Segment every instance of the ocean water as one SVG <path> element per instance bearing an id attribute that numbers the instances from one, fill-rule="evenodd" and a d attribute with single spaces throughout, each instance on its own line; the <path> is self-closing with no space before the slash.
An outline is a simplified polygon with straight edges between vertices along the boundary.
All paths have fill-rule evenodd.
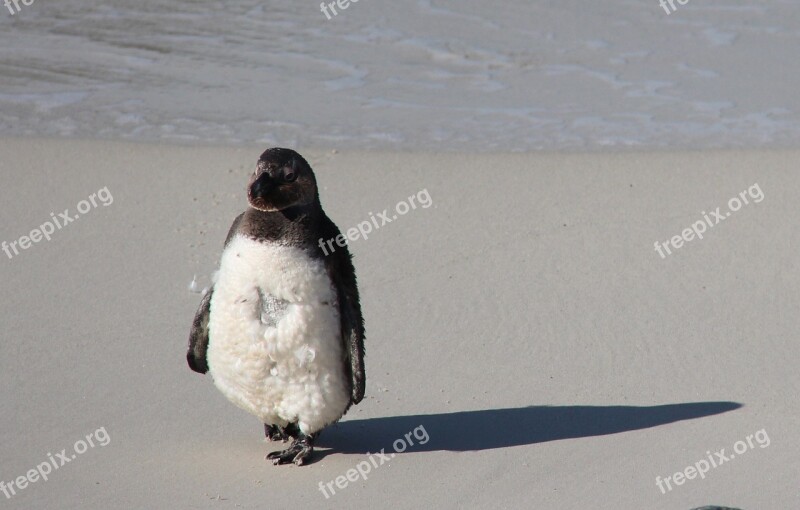
<path id="1" fill-rule="evenodd" d="M 668 15 L 656 0 L 511 0 L 501 3 L 473 0 L 361 0 L 328 19 L 316 1 L 103 0 L 36 0 L 15 14 L 0 9 L 0 136 L 34 135 L 190 143 L 286 145 L 346 149 L 463 151 L 595 150 L 624 148 L 796 147 L 800 141 L 800 20 L 795 0 L 751 1 L 691 0 Z"/>

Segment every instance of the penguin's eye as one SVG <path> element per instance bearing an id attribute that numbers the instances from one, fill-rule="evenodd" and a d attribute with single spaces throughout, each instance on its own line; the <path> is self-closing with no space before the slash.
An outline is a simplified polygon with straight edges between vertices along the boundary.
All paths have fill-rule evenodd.
<path id="1" fill-rule="evenodd" d="M 296 180 L 297 176 L 295 170 L 291 169 L 286 169 L 285 168 L 283 177 L 285 182 L 293 182 Z"/>

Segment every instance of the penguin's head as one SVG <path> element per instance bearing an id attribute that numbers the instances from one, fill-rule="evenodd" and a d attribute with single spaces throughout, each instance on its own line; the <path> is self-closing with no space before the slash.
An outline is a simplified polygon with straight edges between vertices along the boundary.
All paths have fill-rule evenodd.
<path id="1" fill-rule="evenodd" d="M 305 159 L 293 150 L 282 148 L 272 148 L 267 150 L 261 155 L 248 185 L 248 200 L 251 207 L 264 212 L 275 212 L 297 206 L 311 205 L 318 200 L 317 186 L 314 174 L 310 166 Z"/>

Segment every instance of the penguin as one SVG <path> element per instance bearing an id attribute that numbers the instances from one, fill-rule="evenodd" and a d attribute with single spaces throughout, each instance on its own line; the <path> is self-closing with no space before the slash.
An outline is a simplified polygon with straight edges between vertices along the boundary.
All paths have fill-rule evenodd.
<path id="1" fill-rule="evenodd" d="M 346 245 L 325 251 L 322 240 L 335 239 L 342 234 L 321 208 L 315 175 L 307 161 L 294 150 L 272 147 L 261 154 L 247 187 L 248 209 L 235 219 L 227 236 L 214 282 L 201 301 L 191 328 L 187 361 L 192 371 L 210 374 L 216 387 L 235 405 L 259 418 L 268 441 L 291 441 L 289 448 L 266 455 L 273 463 L 302 465 L 310 459 L 316 439 L 324 428 L 340 420 L 351 406 L 362 401 L 365 392 L 364 327 L 354 266 Z"/>

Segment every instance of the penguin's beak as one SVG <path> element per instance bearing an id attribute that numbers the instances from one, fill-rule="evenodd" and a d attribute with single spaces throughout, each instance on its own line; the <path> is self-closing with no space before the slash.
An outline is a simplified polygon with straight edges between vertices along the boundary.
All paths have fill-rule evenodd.
<path id="1" fill-rule="evenodd" d="M 251 196 L 255 198 L 262 197 L 266 196 L 275 186 L 274 182 L 272 180 L 269 175 L 265 172 L 252 184 L 251 189 Z"/>

